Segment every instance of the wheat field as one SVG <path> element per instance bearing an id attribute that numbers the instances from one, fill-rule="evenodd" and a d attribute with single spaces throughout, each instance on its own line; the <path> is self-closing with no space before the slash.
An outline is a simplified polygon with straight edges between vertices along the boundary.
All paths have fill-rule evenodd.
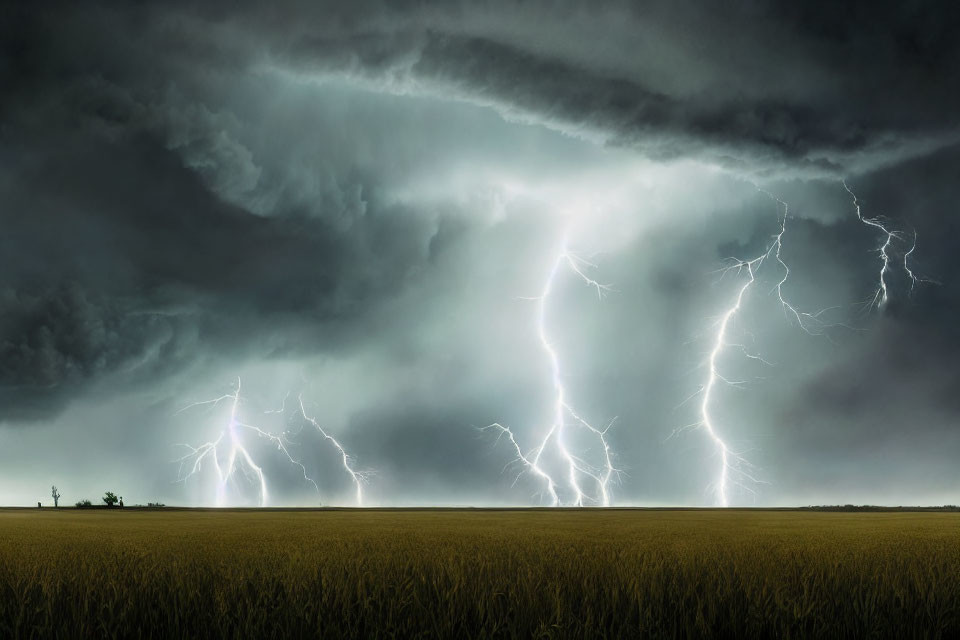
<path id="1" fill-rule="evenodd" d="M 942 637 L 960 637 L 960 513 L 830 513 L 746 510 L 348 510 L 282 511 L 281 510 L 0 510 L 0 638 L 207 638 L 427 638 Z"/>

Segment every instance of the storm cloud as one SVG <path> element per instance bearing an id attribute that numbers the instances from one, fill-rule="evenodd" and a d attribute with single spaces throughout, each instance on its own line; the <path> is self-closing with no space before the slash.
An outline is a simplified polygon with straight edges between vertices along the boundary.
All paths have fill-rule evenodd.
<path id="1" fill-rule="evenodd" d="M 105 461 L 130 495 L 204 504 L 202 487 L 177 484 L 174 443 L 202 440 L 210 425 L 178 408 L 223 393 L 241 375 L 259 416 L 295 389 L 372 475 L 371 499 L 388 504 L 527 504 L 541 487 L 513 464 L 510 449 L 479 427 L 498 421 L 512 426 L 531 448 L 550 411 L 551 385 L 534 328 L 534 303 L 564 227 L 613 291 L 602 301 L 575 279 L 560 281 L 548 318 L 578 407 L 609 431 L 623 475 L 614 495 L 620 504 L 709 503 L 717 454 L 693 425 L 715 320 L 729 304 L 738 274 L 718 274 L 726 257 L 753 257 L 768 247 L 782 209 L 759 186 L 790 205 L 782 257 L 790 265 L 789 300 L 833 325 L 817 337 L 801 332 L 768 293 L 783 274 L 769 260 L 734 329 L 770 366 L 729 355 L 722 364 L 745 388 L 723 389 L 717 411 L 734 446 L 758 468 L 737 502 L 950 502 L 960 481 L 956 359 L 959 355 L 955 200 L 960 168 L 957 69 L 960 10 L 950 4 L 809 3 L 776 9 L 762 3 L 483 3 L 181 3 L 8 5 L 0 13 L 0 453 L 0 500 L 33 503 L 21 493 L 69 474 L 79 491 L 96 491 Z M 857 221 L 844 177 L 865 210 L 895 228 L 889 302 L 881 310 L 861 304 L 876 289 L 880 266 L 877 234 Z M 280 461 L 268 463 L 284 501 L 308 503 L 313 498 Z M 908 281 L 905 259 L 924 282 Z"/>

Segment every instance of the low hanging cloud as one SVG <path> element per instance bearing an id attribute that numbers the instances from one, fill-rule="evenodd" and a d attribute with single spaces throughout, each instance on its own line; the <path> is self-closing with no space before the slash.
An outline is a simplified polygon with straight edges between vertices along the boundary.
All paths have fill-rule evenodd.
<path id="1" fill-rule="evenodd" d="M 27 90 L 48 78 L 67 84 L 85 77 L 104 78 L 141 99 L 175 87 L 187 91 L 200 84 L 228 85 L 231 76 L 275 67 L 310 76 L 337 74 L 366 79 L 381 91 L 429 93 L 491 105 L 507 115 L 661 157 L 697 154 L 750 172 L 789 169 L 821 173 L 854 173 L 950 143 L 958 134 L 954 116 L 959 96 L 949 76 L 960 61 L 960 49 L 953 35 L 960 19 L 956 8 L 901 5 L 806 3 L 801 7 L 770 7 L 757 2 L 710 8 L 684 3 L 604 3 L 589 10 L 562 3 L 380 3 L 293 3 L 271 5 L 206 3 L 201 7 L 176 3 L 144 9 L 111 5 L 9 11 L 7 80 Z M 226 155 L 244 155 L 225 138 L 218 141 Z M 231 179 L 248 182 L 253 176 L 240 171 Z M 183 129 L 172 134 L 172 144 L 182 144 Z M 46 53 L 31 57 L 31 46 Z"/>
<path id="2" fill-rule="evenodd" d="M 696 154 L 753 173 L 782 169 L 818 174 L 857 172 L 956 141 L 954 109 L 960 96 L 947 78 L 960 59 L 960 49 L 951 35 L 960 18 L 956 10 L 887 7 L 865 2 L 842 6 L 819 4 L 778 8 L 754 3 L 708 8 L 674 3 L 608 4 L 585 11 L 572 6 L 535 3 L 513 9 L 496 4 L 420 6 L 411 13 L 366 7 L 340 19 L 284 21 L 282 10 L 255 14 L 272 64 L 293 65 L 303 73 L 347 73 L 370 79 L 385 90 L 437 93 L 493 106 L 508 116 L 615 145 L 627 146 L 659 158 Z M 316 7 L 314 15 L 327 17 L 326 7 Z"/>

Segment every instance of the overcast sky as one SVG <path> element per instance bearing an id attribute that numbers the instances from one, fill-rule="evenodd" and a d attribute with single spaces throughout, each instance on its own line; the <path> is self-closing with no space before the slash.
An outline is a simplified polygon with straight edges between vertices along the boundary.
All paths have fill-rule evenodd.
<path id="1" fill-rule="evenodd" d="M 893 10 L 870 2 L 738 3 L 355 2 L 23 4 L 0 8 L 0 504 L 48 502 L 51 483 L 69 504 L 113 489 L 130 503 L 355 505 L 355 486 L 331 437 L 345 449 L 349 468 L 364 475 L 365 505 L 550 505 L 550 486 L 491 423 L 509 428 L 528 461 L 554 429 L 538 461 L 562 504 L 577 502 L 562 444 L 575 462 L 585 505 L 603 500 L 594 476 L 606 472 L 602 443 L 569 414 L 557 425 L 549 343 L 570 410 L 605 433 L 617 473 L 608 487 L 612 505 L 957 504 L 960 500 L 960 256 L 958 248 L 960 8 L 953 3 L 901 3 Z M 230 428 L 231 403 L 191 405 L 235 393 L 242 380 L 235 427 Z M 541 296 L 565 240 L 573 262 L 560 262 L 546 300 Z M 764 255 L 751 269 L 722 269 Z M 601 298 L 582 275 L 610 288 Z"/>

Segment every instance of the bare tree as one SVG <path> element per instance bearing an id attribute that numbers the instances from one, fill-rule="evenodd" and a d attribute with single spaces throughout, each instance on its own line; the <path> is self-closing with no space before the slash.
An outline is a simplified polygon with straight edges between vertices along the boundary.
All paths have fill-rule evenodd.
<path id="1" fill-rule="evenodd" d="M 58 491 L 56 486 L 54 484 L 52 487 L 52 492 L 51 494 L 53 498 L 55 503 L 55 507 L 58 507 L 58 502 L 61 495 Z"/>

